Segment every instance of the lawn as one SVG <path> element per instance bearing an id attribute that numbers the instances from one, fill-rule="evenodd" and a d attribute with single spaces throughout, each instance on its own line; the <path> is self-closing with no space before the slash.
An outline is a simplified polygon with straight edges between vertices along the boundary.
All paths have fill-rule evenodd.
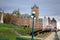
<path id="1" fill-rule="evenodd" d="M 16 29 L 17 32 L 20 32 L 21 35 L 27 35 L 31 32 L 31 28 L 27 28 L 15 26 L 16 25 L 6 24 L 0 24 L 0 39 L 7 38 L 10 40 L 16 40 L 17 39 L 17 40 L 21 39 L 22 40 L 31 40 L 31 38 L 23 38 L 19 37 L 18 35 L 14 33 L 15 32 L 11 30 L 14 29 Z M 18 38 L 20 39 L 18 39 L 16 38 L 18 37 Z M 35 40 L 37 40 L 36 38 Z"/>
<path id="2" fill-rule="evenodd" d="M 17 28 L 17 26 L 10 24 L 0 24 L 0 28 Z"/>
<path id="3" fill-rule="evenodd" d="M 22 35 L 29 35 L 31 32 L 31 28 L 27 28 L 21 27 L 20 28 L 16 28 L 16 31 Z"/>
<path id="4" fill-rule="evenodd" d="M 9 38 L 11 40 L 16 40 L 17 35 L 10 29 L 14 28 L 18 27 L 17 26 L 6 24 L 0 24 L 0 39 L 3 38 Z"/>
<path id="5" fill-rule="evenodd" d="M 29 35 L 31 32 L 31 28 L 25 28 L 21 26 L 22 27 L 19 27 L 15 25 L 9 24 L 0 24 L 0 31 L 2 31 L 7 30 L 7 29 L 12 31 L 13 28 L 15 30 L 22 35 Z"/>
<path id="6" fill-rule="evenodd" d="M 0 29 L 0 38 L 9 38 L 11 40 L 15 40 L 15 39 L 17 36 L 14 32 L 13 33 L 11 29 Z"/>
<path id="7" fill-rule="evenodd" d="M 4 31 L 1 31 L 0 29 L 0 38 L 9 38 L 9 40 L 31 40 L 31 38 L 23 38 L 16 35 L 15 33 L 8 29 L 4 29 Z M 36 38 L 35 40 L 37 40 Z"/>

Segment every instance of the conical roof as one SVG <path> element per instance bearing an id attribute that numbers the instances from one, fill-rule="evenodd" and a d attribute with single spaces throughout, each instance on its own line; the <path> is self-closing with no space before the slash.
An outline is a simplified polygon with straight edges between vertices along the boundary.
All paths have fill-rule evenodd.
<path id="1" fill-rule="evenodd" d="M 48 20 L 51 21 L 50 17 L 48 17 Z"/>
<path id="2" fill-rule="evenodd" d="M 51 21 L 51 22 L 55 22 L 56 24 L 56 21 L 54 17 Z"/>
<path id="3" fill-rule="evenodd" d="M 35 3 L 32 8 L 33 9 L 34 8 L 38 8 L 38 7 Z"/>

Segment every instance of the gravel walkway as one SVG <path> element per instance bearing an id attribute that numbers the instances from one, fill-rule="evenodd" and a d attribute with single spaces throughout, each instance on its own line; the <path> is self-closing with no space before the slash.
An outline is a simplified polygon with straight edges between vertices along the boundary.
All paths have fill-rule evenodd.
<path id="1" fill-rule="evenodd" d="M 55 36 L 55 33 L 53 32 L 52 31 L 51 35 L 50 35 L 44 40 L 54 40 Z"/>

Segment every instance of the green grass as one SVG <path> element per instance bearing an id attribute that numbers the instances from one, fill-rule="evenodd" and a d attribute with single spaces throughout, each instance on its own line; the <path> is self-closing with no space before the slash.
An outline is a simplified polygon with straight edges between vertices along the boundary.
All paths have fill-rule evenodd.
<path id="1" fill-rule="evenodd" d="M 16 28 L 16 31 L 22 35 L 29 35 L 31 32 L 31 28 L 25 28 L 24 30 L 24 27 L 19 27 L 21 28 Z"/>
<path id="2" fill-rule="evenodd" d="M 0 38 L 9 38 L 11 40 L 16 40 L 17 35 L 12 31 L 12 28 L 17 28 L 17 26 L 9 24 L 0 24 Z"/>
<path id="3" fill-rule="evenodd" d="M 4 28 L 6 30 L 7 29 L 11 29 L 9 30 L 16 29 L 16 31 L 22 35 L 29 35 L 31 32 L 31 28 L 28 28 L 20 27 L 10 24 L 0 24 L 0 30 L 3 29 L 2 31 L 4 31 Z"/>
<path id="4" fill-rule="evenodd" d="M 0 28 L 17 28 L 17 26 L 10 24 L 0 24 Z"/>
<path id="5" fill-rule="evenodd" d="M 14 32 L 11 31 L 13 30 L 7 29 L 1 29 L 0 32 L 0 38 L 9 38 L 11 40 L 15 40 L 17 36 Z"/>
<path id="6" fill-rule="evenodd" d="M 31 40 L 31 38 L 22 38 L 18 36 L 10 29 L 0 29 L 0 38 L 9 38 L 11 40 L 16 40 L 17 36 L 18 37 L 22 40 Z M 37 40 L 39 39 L 34 39 Z"/>
<path id="7" fill-rule="evenodd" d="M 22 36 L 24 34 L 25 35 L 29 34 L 30 31 L 31 33 L 31 29 L 29 28 L 24 29 L 23 27 L 19 27 L 14 25 L 8 24 L 0 24 L 0 38 L 9 38 L 11 40 L 16 40 L 16 36 L 17 37 L 19 36 L 15 34 L 13 30 L 12 32 L 12 29 L 16 29 L 17 31 L 21 32 Z M 28 40 L 26 38 L 22 38 L 20 39 L 25 39 Z"/>

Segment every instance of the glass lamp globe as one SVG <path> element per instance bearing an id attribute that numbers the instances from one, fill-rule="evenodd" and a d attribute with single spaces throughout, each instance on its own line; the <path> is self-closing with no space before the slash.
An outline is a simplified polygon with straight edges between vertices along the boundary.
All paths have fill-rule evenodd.
<path id="1" fill-rule="evenodd" d="M 33 18 L 36 20 L 36 17 Z"/>
<path id="2" fill-rule="evenodd" d="M 32 19 L 34 16 L 31 16 Z"/>
<path id="3" fill-rule="evenodd" d="M 35 14 L 35 11 L 31 12 L 34 14 Z"/>

